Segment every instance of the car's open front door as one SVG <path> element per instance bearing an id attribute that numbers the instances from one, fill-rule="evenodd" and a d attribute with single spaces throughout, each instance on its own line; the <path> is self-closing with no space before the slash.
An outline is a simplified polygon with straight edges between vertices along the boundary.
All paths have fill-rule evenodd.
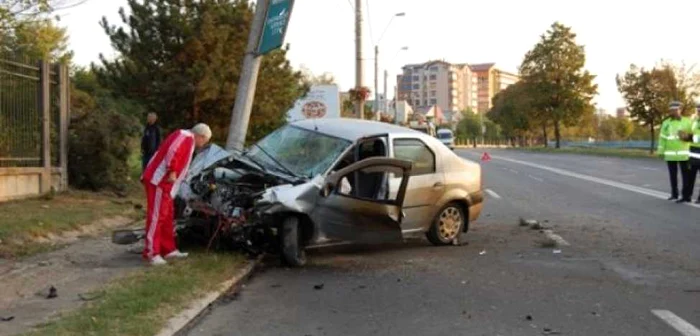
<path id="1" fill-rule="evenodd" d="M 412 165 L 410 161 L 401 160 L 383 157 L 372 157 L 353 164 L 332 174 L 326 179 L 321 192 L 321 196 L 311 215 L 315 223 L 319 225 L 320 231 L 329 239 L 361 243 L 393 242 L 402 240 L 401 223 L 403 216 L 402 207 Z M 402 178 L 398 192 L 391 199 L 387 199 L 387 195 L 380 192 L 374 193 L 360 188 L 374 188 L 381 190 L 381 183 L 372 182 L 386 179 L 375 179 L 370 181 L 357 183 L 353 177 L 360 172 L 365 176 L 371 176 L 377 174 L 393 174 Z M 378 196 L 369 198 L 363 195 L 374 194 Z"/>

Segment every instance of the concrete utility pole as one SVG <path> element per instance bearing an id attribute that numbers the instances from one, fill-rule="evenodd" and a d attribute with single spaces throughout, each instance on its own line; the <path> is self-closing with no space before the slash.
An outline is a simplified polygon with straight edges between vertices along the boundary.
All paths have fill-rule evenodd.
<path id="1" fill-rule="evenodd" d="M 256 54 L 256 49 L 264 26 L 269 0 L 257 0 L 254 16 L 249 35 L 246 50 L 244 57 L 242 70 L 237 88 L 236 99 L 236 103 L 233 108 L 232 116 L 226 145 L 226 149 L 234 149 L 243 150 L 245 145 L 245 141 L 255 94 L 258 74 L 262 57 Z"/>
<path id="2" fill-rule="evenodd" d="M 379 93 L 378 74 L 379 70 L 378 69 L 378 56 L 379 52 L 378 45 L 375 45 L 374 69 L 374 85 L 375 97 L 375 101 L 373 105 L 373 109 L 375 114 L 375 118 L 378 122 L 381 118 L 380 119 L 379 103 Z"/>
<path id="3" fill-rule="evenodd" d="M 388 104 L 387 87 L 388 75 L 388 71 L 384 69 L 384 80 L 383 95 L 382 106 L 385 113 L 389 112 Z"/>
<path id="4" fill-rule="evenodd" d="M 356 42 L 356 90 L 363 86 L 363 75 L 362 42 L 362 0 L 355 0 L 355 16 Z M 360 119 L 364 119 L 364 102 L 359 100 L 355 102 L 355 113 Z"/>

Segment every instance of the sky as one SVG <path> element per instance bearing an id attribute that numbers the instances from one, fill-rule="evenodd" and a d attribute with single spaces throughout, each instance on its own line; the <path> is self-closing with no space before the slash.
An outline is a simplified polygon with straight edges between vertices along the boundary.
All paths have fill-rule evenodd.
<path id="1" fill-rule="evenodd" d="M 438 59 L 456 63 L 480 63 L 493 62 L 502 70 L 516 72 L 525 53 L 530 50 L 552 23 L 556 21 L 571 27 L 577 35 L 577 42 L 586 48 L 586 69 L 595 75 L 600 94 L 595 99 L 596 104 L 610 113 L 625 105 L 617 90 L 614 76 L 625 72 L 632 63 L 651 67 L 662 59 L 689 65 L 700 63 L 700 30 L 700 0 L 637 1 L 625 0 L 486 0 L 476 1 L 454 0 L 362 0 L 363 30 L 364 85 L 374 89 L 374 46 L 379 45 L 379 88 L 383 91 L 383 70 L 389 73 L 389 97 L 393 97 L 395 81 L 403 65 Z M 296 0 L 285 42 L 290 44 L 289 58 L 294 66 L 304 65 L 317 74 L 331 72 L 343 91 L 355 86 L 355 47 L 354 0 Z M 98 22 L 104 16 L 112 23 L 119 23 L 118 9 L 126 4 L 126 0 L 88 0 L 85 4 L 61 13 L 61 22 L 68 30 L 75 63 L 85 65 L 97 60 L 100 52 L 109 57 L 116 55 Z M 405 13 L 404 17 L 394 17 L 396 13 Z"/>

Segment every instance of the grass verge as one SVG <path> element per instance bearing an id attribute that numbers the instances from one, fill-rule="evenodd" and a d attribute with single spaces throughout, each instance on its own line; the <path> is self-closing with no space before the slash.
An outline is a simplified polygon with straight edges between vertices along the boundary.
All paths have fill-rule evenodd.
<path id="1" fill-rule="evenodd" d="M 78 230 L 101 219 L 119 216 L 131 219 L 136 219 L 142 216 L 142 210 L 135 209 L 135 205 L 144 205 L 143 193 L 137 184 L 128 186 L 125 197 L 119 197 L 113 193 L 97 193 L 81 191 L 70 191 L 52 196 L 4 203 L 0 204 L 0 257 L 8 258 L 25 256 L 37 253 L 48 251 L 60 246 L 52 238 L 66 232 Z"/>
<path id="2" fill-rule="evenodd" d="M 146 268 L 131 275 L 114 281 L 93 295 L 104 295 L 89 302 L 82 308 L 66 315 L 53 322 L 43 325 L 26 335 L 146 335 L 150 336 L 156 334 L 165 324 L 169 318 L 174 316 L 186 307 L 188 303 L 217 288 L 221 283 L 234 276 L 239 269 L 244 265 L 245 259 L 237 254 L 220 254 L 199 252 L 191 254 L 186 260 L 175 261 L 165 267 Z"/>
<path id="3" fill-rule="evenodd" d="M 608 157 L 629 158 L 656 158 L 657 156 L 653 154 L 650 154 L 648 150 L 634 149 L 597 148 L 587 148 L 571 147 L 555 149 L 557 148 L 548 148 L 539 147 L 535 148 L 508 148 L 511 150 L 540 153 L 553 153 L 576 154 Z"/>

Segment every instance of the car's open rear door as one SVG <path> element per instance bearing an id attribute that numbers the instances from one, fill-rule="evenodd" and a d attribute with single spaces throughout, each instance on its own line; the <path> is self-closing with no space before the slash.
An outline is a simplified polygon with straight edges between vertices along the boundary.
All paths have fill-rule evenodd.
<path id="1" fill-rule="evenodd" d="M 312 219 L 319 225 L 319 229 L 327 238 L 360 243 L 373 243 L 402 241 L 401 224 L 403 217 L 402 207 L 412 165 L 410 161 L 401 160 L 383 157 L 373 157 L 358 162 L 334 173 L 327 178 L 322 191 L 322 195 L 311 214 Z M 351 185 L 352 178 L 357 171 L 367 174 L 393 174 L 402 178 L 398 192 L 391 200 L 381 196 L 370 198 L 356 196 L 369 194 L 358 192 L 358 188 L 365 188 L 369 185 Z"/>

